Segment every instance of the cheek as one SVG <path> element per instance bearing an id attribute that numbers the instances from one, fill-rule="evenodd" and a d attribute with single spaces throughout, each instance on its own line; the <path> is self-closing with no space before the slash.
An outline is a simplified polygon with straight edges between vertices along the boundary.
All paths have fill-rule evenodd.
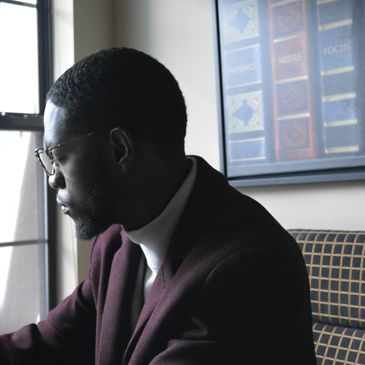
<path id="1" fill-rule="evenodd" d="M 88 183 L 88 181 L 95 179 L 99 175 L 97 169 L 99 161 L 95 160 L 92 164 L 91 159 L 81 156 L 74 156 L 63 163 L 62 170 L 66 183 L 77 186 L 78 185 L 84 185 Z"/>
<path id="2" fill-rule="evenodd" d="M 89 151 L 91 152 L 83 156 L 79 155 L 75 156 L 64 165 L 63 170 L 67 190 L 73 195 L 77 195 L 79 198 L 96 190 L 106 196 L 114 195 L 119 191 L 120 179 L 118 167 L 115 161 L 111 158 L 110 154 L 102 153 L 96 153 L 96 151 Z"/>

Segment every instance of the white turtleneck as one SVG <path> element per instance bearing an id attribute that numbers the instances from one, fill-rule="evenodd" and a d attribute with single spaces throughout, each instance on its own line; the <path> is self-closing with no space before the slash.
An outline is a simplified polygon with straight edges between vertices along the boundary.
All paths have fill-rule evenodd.
<path id="1" fill-rule="evenodd" d="M 138 288 L 142 289 L 142 282 L 144 285 L 144 300 L 147 296 L 152 286 L 163 261 L 168 248 L 171 237 L 176 227 L 192 189 L 196 176 L 196 160 L 193 158 L 189 158 L 192 162 L 192 167 L 189 173 L 178 190 L 159 216 L 146 225 L 139 229 L 131 231 L 126 231 L 127 235 L 132 242 L 139 244 L 144 254 L 144 258 L 146 259 L 147 267 L 145 268 L 143 257 L 140 263 L 139 272 L 137 277 L 136 288 L 133 301 L 133 305 L 132 322 L 135 323 L 138 317 L 141 304 L 138 299 L 140 295 Z"/>

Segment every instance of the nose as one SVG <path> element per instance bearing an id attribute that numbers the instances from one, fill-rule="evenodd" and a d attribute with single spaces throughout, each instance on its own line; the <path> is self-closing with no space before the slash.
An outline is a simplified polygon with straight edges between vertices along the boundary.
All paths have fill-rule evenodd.
<path id="1" fill-rule="evenodd" d="M 54 189 L 61 189 L 65 187 L 65 181 L 63 176 L 60 170 L 56 168 L 55 172 L 54 174 L 49 176 L 48 179 L 49 186 Z"/>

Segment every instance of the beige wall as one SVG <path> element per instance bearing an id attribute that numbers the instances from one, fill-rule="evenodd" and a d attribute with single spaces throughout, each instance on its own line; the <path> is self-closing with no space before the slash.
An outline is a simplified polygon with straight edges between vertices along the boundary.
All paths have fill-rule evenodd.
<path id="1" fill-rule="evenodd" d="M 57 234 L 56 251 L 56 292 L 57 300 L 59 301 L 71 292 L 77 283 L 77 243 L 73 234 L 73 228 L 71 222 L 62 215 L 58 208 L 55 225 Z M 74 63 L 75 59 L 74 48 L 74 43 L 73 0 L 66 1 L 62 0 L 53 0 L 52 4 L 53 20 L 53 67 L 54 73 L 53 78 L 55 79 Z"/>
<path id="2" fill-rule="evenodd" d="M 114 45 L 114 33 L 113 0 L 53 0 L 52 4 L 53 18 L 54 67 L 54 79 L 83 57 L 102 48 Z M 83 278 L 87 270 L 89 260 L 90 246 L 89 242 L 75 240 L 73 222 L 58 210 L 57 219 L 57 297 L 58 301 L 68 295 Z"/>
<path id="3" fill-rule="evenodd" d="M 66 33 L 56 32 L 55 36 L 58 40 L 55 59 L 60 72 L 85 55 L 96 50 L 113 44 L 134 47 L 149 53 L 161 61 L 174 73 L 184 93 L 187 103 L 189 120 L 186 142 L 187 153 L 201 155 L 219 170 L 219 155 L 217 109 L 214 55 L 214 42 L 211 0 L 74 0 L 54 0 L 58 5 L 59 23 L 66 27 Z M 332 183 L 269 187 L 245 188 L 240 190 L 257 199 L 287 228 L 297 227 L 339 229 L 365 229 L 365 183 Z M 87 265 L 88 255 L 88 246 L 73 243 L 71 223 L 61 216 L 60 243 L 60 255 L 62 263 L 61 287 L 59 298 L 68 293 L 83 276 Z"/>
<path id="4" fill-rule="evenodd" d="M 102 48 L 109 47 L 114 45 L 114 4 L 113 0 L 74 0 L 74 42 L 75 62 L 86 56 Z M 66 2 L 70 0 L 62 0 Z"/>
<path id="5" fill-rule="evenodd" d="M 212 25 L 212 17 L 209 0 L 116 0 L 115 18 L 116 32 L 115 39 L 117 44 L 136 48 L 146 52 L 155 57 L 168 67 L 177 79 L 182 89 L 187 102 L 189 119 L 186 143 L 187 152 L 201 154 L 216 167 L 219 167 L 218 135 L 217 124 L 216 96 Z"/>

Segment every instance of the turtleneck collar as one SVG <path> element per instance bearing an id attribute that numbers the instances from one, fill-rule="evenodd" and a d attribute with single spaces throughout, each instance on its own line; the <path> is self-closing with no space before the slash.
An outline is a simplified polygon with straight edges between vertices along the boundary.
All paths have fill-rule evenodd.
<path id="1" fill-rule="evenodd" d="M 191 191 L 196 177 L 197 163 L 194 158 L 189 158 L 192 162 L 192 166 L 190 171 L 180 187 L 160 215 L 146 225 L 138 229 L 131 231 L 125 231 L 130 240 L 135 243 L 140 245 L 146 259 L 147 265 L 152 272 L 156 274 L 161 266 L 164 258 L 172 235 L 182 213 Z"/>

